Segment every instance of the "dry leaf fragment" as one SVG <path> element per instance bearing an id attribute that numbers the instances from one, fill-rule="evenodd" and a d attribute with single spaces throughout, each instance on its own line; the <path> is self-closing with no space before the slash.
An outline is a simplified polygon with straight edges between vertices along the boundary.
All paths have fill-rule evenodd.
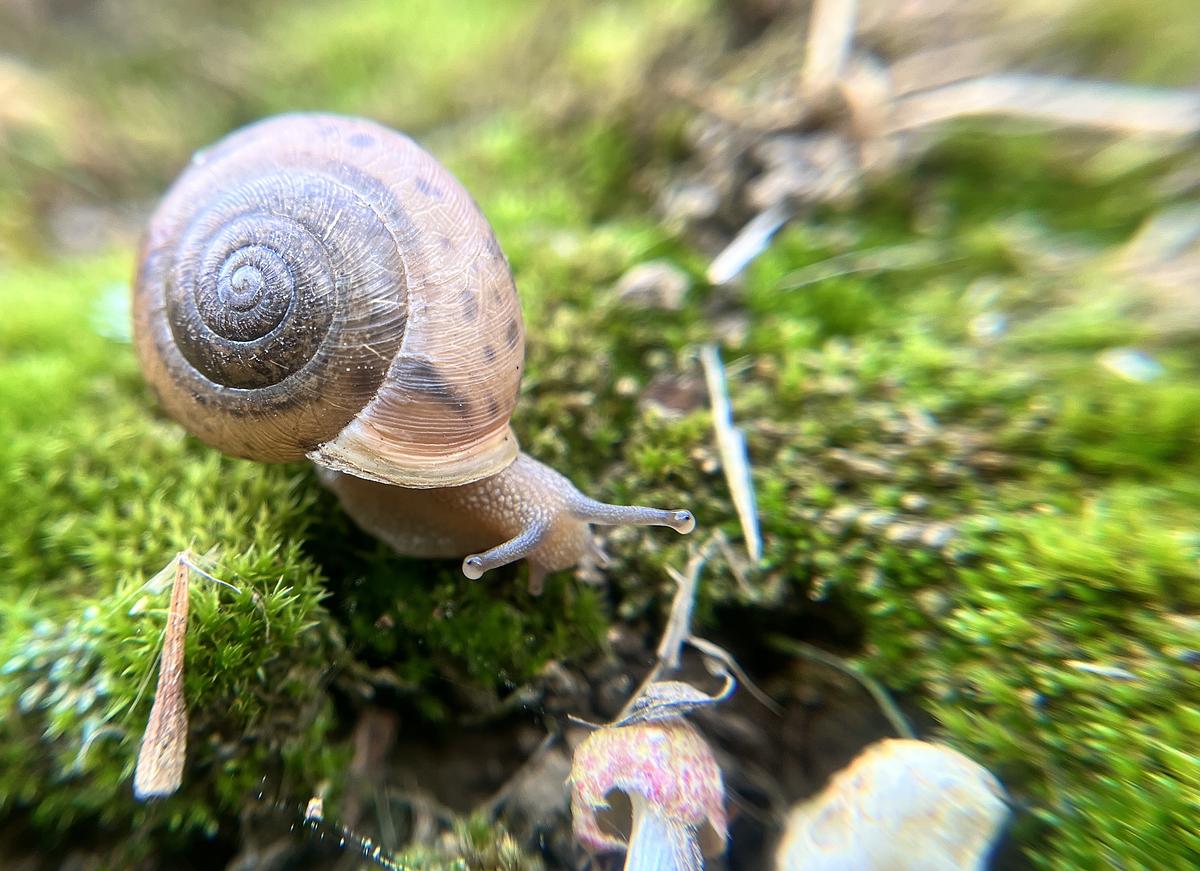
<path id="1" fill-rule="evenodd" d="M 166 796 L 176 792 L 181 783 L 186 756 L 188 713 L 183 691 L 186 637 L 189 606 L 188 572 L 195 572 L 205 578 L 239 592 L 238 588 L 213 576 L 198 566 L 192 551 L 186 550 L 179 553 L 166 567 L 147 583 L 146 588 L 153 591 L 161 578 L 173 571 L 172 591 L 160 659 L 159 675 L 153 704 L 139 751 L 134 778 L 134 794 L 139 801 Z"/>
<path id="2" fill-rule="evenodd" d="M 174 578 L 160 662 L 159 676 L 152 708 L 139 752 L 134 779 L 134 795 L 141 800 L 173 794 L 181 784 L 186 752 L 188 717 L 183 691 L 185 646 L 189 601 L 188 576 L 190 554 L 186 551 L 176 556 Z"/>

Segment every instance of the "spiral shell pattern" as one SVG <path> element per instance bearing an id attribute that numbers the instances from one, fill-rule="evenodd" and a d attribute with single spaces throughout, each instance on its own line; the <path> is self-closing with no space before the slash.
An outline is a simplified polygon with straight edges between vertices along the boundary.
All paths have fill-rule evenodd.
<path id="1" fill-rule="evenodd" d="M 523 329 L 511 274 L 485 218 L 453 177 L 407 137 L 370 122 L 327 115 L 294 115 L 276 117 L 241 130 L 199 155 L 167 194 L 150 222 L 135 292 L 135 334 L 142 366 L 168 412 L 204 440 L 226 452 L 263 461 L 285 461 L 307 456 L 325 466 L 376 480 L 419 487 L 463 483 L 503 469 L 517 453 L 507 421 L 516 400 L 523 356 Z"/>

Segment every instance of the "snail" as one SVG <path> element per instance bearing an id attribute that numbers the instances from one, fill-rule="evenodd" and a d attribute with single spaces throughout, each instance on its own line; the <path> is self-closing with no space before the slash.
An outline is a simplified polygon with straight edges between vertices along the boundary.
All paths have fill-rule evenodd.
<path id="1" fill-rule="evenodd" d="M 292 114 L 254 122 L 197 154 L 153 212 L 141 249 L 134 293 L 134 337 L 142 371 L 165 411 L 197 437 L 227 454 L 269 463 L 310 459 L 354 522 L 406 555 L 459 558 L 469 579 L 524 557 L 530 565 L 530 588 L 539 589 L 545 573 L 604 560 L 590 525 L 662 525 L 686 534 L 695 526 L 691 512 L 605 504 L 588 498 L 557 472 L 521 452 L 508 422 L 518 400 L 524 353 L 524 327 L 512 273 L 487 220 L 451 173 L 405 135 L 367 120 L 323 114 Z"/>

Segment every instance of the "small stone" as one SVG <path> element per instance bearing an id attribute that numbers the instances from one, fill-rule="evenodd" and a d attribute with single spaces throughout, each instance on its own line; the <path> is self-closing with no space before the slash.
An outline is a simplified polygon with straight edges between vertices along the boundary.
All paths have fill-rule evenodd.
<path id="1" fill-rule="evenodd" d="M 614 386 L 615 393 L 623 398 L 631 398 L 637 395 L 640 387 L 638 379 L 631 376 L 623 376 L 617 380 Z"/>
<path id="2" fill-rule="evenodd" d="M 914 595 L 914 599 L 917 605 L 926 616 L 933 618 L 941 617 L 948 613 L 952 605 L 951 599 L 944 591 L 935 589 L 918 590 Z"/>
<path id="3" fill-rule="evenodd" d="M 887 526 L 894 520 L 894 516 L 886 512 L 873 510 L 862 513 L 857 519 L 857 527 L 863 531 L 877 531 Z"/>
<path id="4" fill-rule="evenodd" d="M 889 740 L 874 744 L 834 777 L 821 794 L 796 806 L 789 815 L 784 835 L 776 854 L 776 871 L 809 871 L 858 868 L 983 869 L 991 845 L 1009 812 L 1005 792 L 996 778 L 980 765 L 948 747 L 911 740 Z"/>
<path id="5" fill-rule="evenodd" d="M 566 668 L 559 661 L 551 660 L 542 670 L 540 676 L 544 687 L 548 693 L 569 698 L 576 699 L 584 694 L 585 686 L 580 677 Z"/>
<path id="6" fill-rule="evenodd" d="M 677 184 L 666 190 L 661 200 L 660 207 L 669 226 L 683 229 L 693 226 L 711 218 L 716 215 L 721 206 L 721 195 L 715 187 L 703 182 L 695 181 Z"/>
<path id="7" fill-rule="evenodd" d="M 735 348 L 744 344 L 750 332 L 751 320 L 744 312 L 736 311 L 730 311 L 714 317 L 710 318 L 709 323 L 715 337 L 719 339 L 724 345 Z"/>
<path id="8" fill-rule="evenodd" d="M 1013 467 L 1014 463 L 1011 457 L 1000 452 L 987 450 L 980 450 L 971 455 L 969 462 L 973 467 L 982 471 L 993 472 L 1005 471 Z"/>
<path id="9" fill-rule="evenodd" d="M 925 511 L 929 506 L 929 499 L 921 494 L 913 493 L 905 493 L 900 500 L 900 504 L 903 509 L 910 512 L 919 513 Z"/>
<path id="10" fill-rule="evenodd" d="M 652 411 L 667 419 L 676 419 L 707 406 L 707 394 L 703 380 L 696 376 L 687 374 L 679 375 L 668 373 L 662 373 L 655 376 L 642 392 L 639 398 L 639 405 L 642 409 Z"/>
<path id="11" fill-rule="evenodd" d="M 595 690 L 595 702 L 597 710 L 601 715 L 607 718 L 615 717 L 623 708 L 631 693 L 635 689 L 632 679 L 626 674 L 622 673 L 614 676 L 600 684 Z"/>
<path id="12" fill-rule="evenodd" d="M 845 532 L 859 518 L 860 510 L 857 506 L 850 504 L 837 506 L 825 514 L 821 524 L 823 528 L 830 532 L 835 533 Z"/>
<path id="13" fill-rule="evenodd" d="M 942 549 L 952 541 L 958 533 L 955 527 L 947 523 L 934 523 L 926 526 L 921 535 L 921 542 L 927 547 L 937 550 Z"/>
<path id="14" fill-rule="evenodd" d="M 645 640 L 638 634 L 624 625 L 615 624 L 606 631 L 606 641 L 616 655 L 623 657 L 639 657 L 646 652 Z"/>
<path id="15" fill-rule="evenodd" d="M 304 816 L 304 820 L 306 823 L 311 821 L 316 822 L 323 820 L 324 816 L 324 810 L 323 799 L 320 795 L 311 797 L 307 804 Z"/>
<path id="16" fill-rule="evenodd" d="M 691 286 L 691 280 L 683 270 L 668 261 L 658 260 L 637 265 L 631 269 L 617 282 L 614 291 L 621 302 L 635 307 L 672 311 L 677 311 L 682 308 L 685 297 Z"/>
<path id="17" fill-rule="evenodd" d="M 891 476 L 892 471 L 887 464 L 877 459 L 840 448 L 835 448 L 827 451 L 828 458 L 838 464 L 857 477 L 875 480 L 885 480 Z"/>
<path id="18" fill-rule="evenodd" d="M 914 544 L 921 540 L 924 529 L 921 525 L 902 523 L 892 523 L 886 530 L 885 537 L 888 541 L 896 544 L 907 545 Z"/>
<path id="19" fill-rule="evenodd" d="M 755 209 L 765 210 L 784 203 L 835 203 L 848 201 L 857 194 L 861 181 L 861 171 L 856 158 L 857 149 L 840 135 L 829 133 L 808 133 L 804 134 L 783 134 L 766 139 L 755 148 L 755 155 L 764 167 L 764 172 L 746 186 L 746 198 Z"/>

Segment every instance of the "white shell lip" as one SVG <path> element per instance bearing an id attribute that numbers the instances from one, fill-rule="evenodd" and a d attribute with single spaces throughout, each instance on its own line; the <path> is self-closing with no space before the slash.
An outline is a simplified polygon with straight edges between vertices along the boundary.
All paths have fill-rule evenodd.
<path id="1" fill-rule="evenodd" d="M 306 457 L 321 467 L 382 483 L 417 489 L 425 489 L 465 485 L 494 475 L 511 465 L 519 453 L 519 443 L 508 425 L 458 450 L 417 456 L 381 441 L 376 434 L 356 420 L 346 427 L 334 440 L 324 443 L 308 453 Z"/>

